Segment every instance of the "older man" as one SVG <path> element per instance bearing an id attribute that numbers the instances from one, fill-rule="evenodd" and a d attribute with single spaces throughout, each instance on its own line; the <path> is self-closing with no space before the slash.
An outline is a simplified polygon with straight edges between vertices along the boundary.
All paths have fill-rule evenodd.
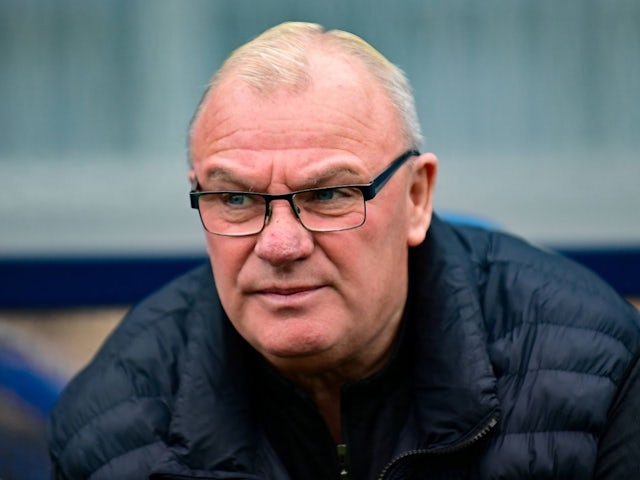
<path id="1" fill-rule="evenodd" d="M 588 478 L 631 478 L 640 471 L 638 414 L 640 325 L 637 313 L 593 275 L 559 257 L 543 253 L 506 235 L 446 224 L 431 214 L 437 166 L 436 156 L 417 152 L 421 137 L 410 89 L 401 71 L 356 36 L 308 24 L 290 23 L 275 27 L 235 52 L 215 75 L 195 114 L 190 134 L 192 202 L 204 225 L 210 265 L 189 273 L 133 309 L 95 359 L 69 386 L 52 417 L 51 452 L 58 478 L 126 479 L 219 478 L 249 479 Z"/>

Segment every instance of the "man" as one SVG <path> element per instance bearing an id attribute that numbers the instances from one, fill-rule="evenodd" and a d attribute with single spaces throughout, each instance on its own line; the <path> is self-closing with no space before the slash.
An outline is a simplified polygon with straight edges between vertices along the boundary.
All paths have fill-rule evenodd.
<path id="1" fill-rule="evenodd" d="M 314 24 L 288 23 L 273 28 L 235 52 L 214 77 L 194 117 L 190 134 L 192 206 L 200 211 L 211 265 L 183 276 L 133 309 L 87 368 L 70 384 L 52 416 L 50 446 L 57 478 L 80 479 L 274 479 L 631 478 L 640 472 L 639 373 L 640 323 L 637 312 L 592 274 L 560 257 L 541 252 L 510 236 L 445 223 L 431 213 L 437 164 L 436 156 L 417 152 L 421 137 L 410 89 L 402 73 L 362 40 L 345 32 L 327 32 Z"/>

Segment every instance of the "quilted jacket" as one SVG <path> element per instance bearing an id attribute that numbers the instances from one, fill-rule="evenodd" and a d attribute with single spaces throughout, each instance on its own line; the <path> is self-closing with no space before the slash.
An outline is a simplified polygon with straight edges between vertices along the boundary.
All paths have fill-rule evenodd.
<path id="1" fill-rule="evenodd" d="M 393 454 L 371 478 L 398 479 L 539 479 L 640 478 L 638 409 L 640 386 L 637 364 L 640 345 L 640 320 L 636 311 L 589 271 L 559 256 L 541 251 L 508 235 L 469 227 L 453 226 L 435 218 L 424 243 L 410 252 L 410 292 L 404 317 L 414 326 L 399 348 L 412 352 L 411 411 L 394 442 Z M 292 479 L 255 411 L 255 402 L 269 401 L 254 392 L 251 350 L 230 325 L 218 300 L 209 266 L 202 266 L 176 280 L 132 309 L 90 364 L 67 387 L 53 413 L 50 424 L 49 442 L 56 478 L 104 480 L 175 479 Z M 374 458 L 381 454 L 373 443 L 362 454 Z"/>

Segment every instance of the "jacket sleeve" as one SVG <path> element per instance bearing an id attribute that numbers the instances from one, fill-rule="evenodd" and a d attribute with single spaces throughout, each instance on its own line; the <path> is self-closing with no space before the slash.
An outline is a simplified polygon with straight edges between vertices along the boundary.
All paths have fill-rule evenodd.
<path id="1" fill-rule="evenodd" d="M 627 480 L 633 478 L 640 478 L 640 356 L 636 356 L 635 360 L 629 374 L 621 387 L 609 413 L 609 421 L 607 427 L 599 442 L 595 479 L 600 480 Z"/>

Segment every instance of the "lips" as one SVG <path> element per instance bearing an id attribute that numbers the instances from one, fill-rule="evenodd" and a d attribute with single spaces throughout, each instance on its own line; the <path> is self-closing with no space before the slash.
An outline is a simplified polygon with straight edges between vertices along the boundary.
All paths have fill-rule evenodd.
<path id="1" fill-rule="evenodd" d="M 257 289 L 251 292 L 251 296 L 277 308 L 283 308 L 301 307 L 308 304 L 313 299 L 318 292 L 324 289 L 324 286 L 310 285 L 290 285 L 284 286 L 281 285 L 277 286 L 270 286 Z"/>
<path id="2" fill-rule="evenodd" d="M 313 291 L 317 290 L 322 287 L 316 286 L 294 286 L 290 287 L 272 287 L 260 289 L 254 292 L 255 293 L 269 295 L 274 295 L 289 296 Z"/>

